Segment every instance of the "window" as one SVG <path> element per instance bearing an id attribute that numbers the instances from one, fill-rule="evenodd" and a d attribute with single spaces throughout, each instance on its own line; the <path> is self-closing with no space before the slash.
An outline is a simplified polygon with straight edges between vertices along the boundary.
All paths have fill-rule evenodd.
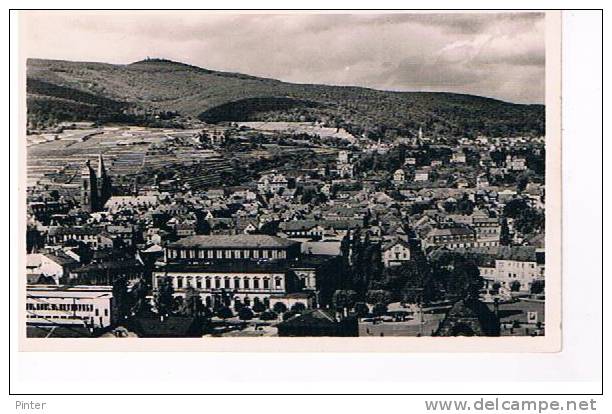
<path id="1" fill-rule="evenodd" d="M 234 287 L 235 289 L 239 289 L 240 287 L 240 278 L 236 277 L 234 277 Z"/>
<path id="2" fill-rule="evenodd" d="M 244 289 L 249 289 L 250 287 L 250 279 L 246 277 L 243 280 L 243 285 Z"/>
<path id="3" fill-rule="evenodd" d="M 202 279 L 201 277 L 197 277 L 196 280 L 196 287 L 197 289 L 201 289 L 202 287 Z"/>
<path id="4" fill-rule="evenodd" d="M 277 288 L 281 288 L 281 282 L 282 282 L 281 278 L 278 278 L 278 276 L 275 280 L 275 287 Z"/>
<path id="5" fill-rule="evenodd" d="M 215 280 L 215 288 L 217 288 L 217 289 L 221 287 L 221 281 L 219 277 L 216 277 Z"/>
<path id="6" fill-rule="evenodd" d="M 259 278 L 256 278 L 252 281 L 254 281 L 254 287 L 255 289 L 259 289 Z"/>
<path id="7" fill-rule="evenodd" d="M 206 289 L 210 289 L 211 287 L 211 281 L 210 277 L 207 277 L 205 281 L 205 285 Z"/>
<path id="8" fill-rule="evenodd" d="M 230 281 L 229 277 L 225 277 L 224 280 L 224 288 L 229 289 L 230 287 Z"/>
<path id="9" fill-rule="evenodd" d="M 183 288 L 183 279 L 182 277 L 178 277 L 177 280 L 177 288 Z"/>
<path id="10" fill-rule="evenodd" d="M 104 310 L 104 316 L 108 316 L 108 310 L 106 307 Z"/>
<path id="11" fill-rule="evenodd" d="M 263 283 L 264 290 L 265 289 L 269 289 L 270 287 L 270 280 L 268 278 L 264 278 Z"/>

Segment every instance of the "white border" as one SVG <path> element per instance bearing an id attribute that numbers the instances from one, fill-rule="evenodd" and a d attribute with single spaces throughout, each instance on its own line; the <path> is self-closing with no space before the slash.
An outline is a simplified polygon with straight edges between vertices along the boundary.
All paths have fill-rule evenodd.
<path id="1" fill-rule="evenodd" d="M 359 393 L 369 392 L 498 393 L 595 393 L 600 391 L 601 363 L 601 249 L 601 161 L 600 157 L 601 135 L 601 14 L 583 12 L 564 15 L 564 182 L 564 232 L 565 242 L 564 327 L 565 339 L 563 351 L 556 354 L 440 354 L 436 355 L 378 354 L 200 354 L 105 354 L 69 354 L 17 353 L 14 319 L 11 328 L 11 391 L 24 393 L 47 392 L 149 392 L 342 392 Z M 16 213 L 16 168 L 12 163 L 10 212 Z M 14 88 L 11 92 L 12 138 L 16 135 Z M 363 404 L 363 409 L 391 409 L 387 402 L 379 400 L 374 406 Z M 86 404 L 95 412 L 110 409 L 107 404 Z M 158 408 L 169 408 L 154 398 L 150 402 Z M 582 1 L 579 6 L 592 7 L 601 3 Z M 486 2 L 472 2 L 470 7 L 488 7 Z M 11 275 L 16 271 L 14 249 L 11 264 Z M 514 2 L 515 6 L 531 6 L 534 2 Z M 4 256 L 8 250 L 7 239 L 2 239 Z M 17 159 L 14 144 L 10 153 L 12 161 Z M 254 402 L 252 412 L 264 412 Z M 441 7 L 452 7 L 454 2 L 444 2 Z M 277 403 L 287 403 L 286 399 L 278 398 Z M 109 2 L 108 7 L 117 6 L 118 2 Z M 74 2 L 68 6 L 79 7 L 80 3 Z M 10 294 L 16 300 L 16 288 Z M 9 111 L 4 100 L 5 114 Z M 11 221 L 12 235 L 16 234 Z M 16 58 L 14 45 L 12 59 Z"/>

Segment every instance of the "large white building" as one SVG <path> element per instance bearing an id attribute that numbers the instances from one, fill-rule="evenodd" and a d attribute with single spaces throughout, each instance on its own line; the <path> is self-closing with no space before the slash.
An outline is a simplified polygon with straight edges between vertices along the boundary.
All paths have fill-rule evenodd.
<path id="1" fill-rule="evenodd" d="M 25 305 L 26 321 L 28 325 L 48 325 L 52 326 L 73 325 L 94 329 L 104 328 L 110 326 L 112 322 L 112 286 L 75 286 L 33 285 L 26 288 L 27 297 Z"/>
<path id="2" fill-rule="evenodd" d="M 336 276 L 336 271 L 329 268 L 336 265 L 335 259 L 325 256 L 312 256 L 302 257 L 300 243 L 289 239 L 265 235 L 243 234 L 237 235 L 192 236 L 167 245 L 164 263 L 160 263 L 153 273 L 153 289 L 157 290 L 168 277 L 177 296 L 184 295 L 189 287 L 197 289 L 205 304 L 209 306 L 217 304 L 221 301 L 226 305 L 239 302 L 248 306 L 258 301 L 269 304 L 270 297 L 305 291 L 314 292 L 325 288 L 333 282 L 333 278 L 318 279 L 318 276 L 329 275 Z"/>

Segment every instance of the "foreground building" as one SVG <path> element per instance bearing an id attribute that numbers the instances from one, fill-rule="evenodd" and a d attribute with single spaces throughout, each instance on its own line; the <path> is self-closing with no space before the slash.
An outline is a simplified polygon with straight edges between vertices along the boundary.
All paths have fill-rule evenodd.
<path id="1" fill-rule="evenodd" d="M 194 288 L 198 290 L 205 304 L 211 307 L 220 303 L 227 306 L 238 303 L 249 306 L 258 301 L 269 306 L 271 297 L 278 299 L 290 294 L 298 292 L 310 293 L 315 299 L 307 303 L 320 303 L 322 298 L 318 297 L 322 292 L 325 298 L 330 296 L 337 282 L 337 258 L 314 255 L 301 256 L 299 242 L 274 236 L 262 235 L 242 235 L 190 236 L 168 245 L 166 249 L 164 262 L 159 263 L 153 274 L 153 289 L 157 290 L 166 277 L 170 279 L 176 295 L 183 295 L 188 288 Z"/>
<path id="2" fill-rule="evenodd" d="M 112 324 L 112 286 L 72 286 L 38 285 L 27 287 L 27 296 L 25 309 L 27 325 L 37 326 L 41 325 L 54 326 L 62 326 L 67 325 L 72 326 L 85 327 L 91 330 L 106 328 Z"/>

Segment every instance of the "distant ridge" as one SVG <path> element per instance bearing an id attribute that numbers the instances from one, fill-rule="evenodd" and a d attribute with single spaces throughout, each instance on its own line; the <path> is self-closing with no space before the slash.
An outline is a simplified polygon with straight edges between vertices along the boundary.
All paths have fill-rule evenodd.
<path id="1" fill-rule="evenodd" d="M 62 121 L 79 121 L 145 123 L 152 114 L 159 118 L 177 121 L 179 117 L 199 118 L 208 122 L 233 121 L 318 121 L 336 127 L 342 127 L 358 135 L 365 134 L 373 138 L 399 135 L 414 136 L 420 127 L 429 135 L 450 136 L 539 136 L 544 134 L 544 106 L 514 104 L 478 96 L 441 92 L 392 92 L 349 86 L 295 84 L 237 73 L 215 71 L 162 58 L 150 58 L 124 65 L 90 62 L 75 62 L 59 60 L 27 59 L 27 96 L 29 125 L 33 127 L 48 125 Z"/>

